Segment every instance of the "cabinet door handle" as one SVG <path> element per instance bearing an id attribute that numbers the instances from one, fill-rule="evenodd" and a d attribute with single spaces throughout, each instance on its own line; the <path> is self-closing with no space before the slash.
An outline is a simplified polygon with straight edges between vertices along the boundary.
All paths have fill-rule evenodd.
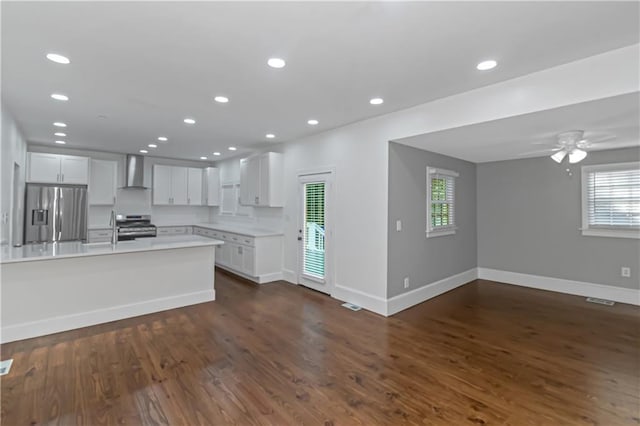
<path id="1" fill-rule="evenodd" d="M 61 181 L 64 182 L 64 175 L 62 172 L 62 177 Z"/>
<path id="2" fill-rule="evenodd" d="M 60 174 L 57 174 L 57 178 L 56 181 L 59 182 L 60 180 Z"/>
<path id="3" fill-rule="evenodd" d="M 113 196 L 113 204 L 117 203 L 116 202 L 116 198 L 117 197 Z"/>
<path id="4" fill-rule="evenodd" d="M 258 204 L 259 202 L 259 198 L 257 195 L 255 198 L 255 204 Z"/>

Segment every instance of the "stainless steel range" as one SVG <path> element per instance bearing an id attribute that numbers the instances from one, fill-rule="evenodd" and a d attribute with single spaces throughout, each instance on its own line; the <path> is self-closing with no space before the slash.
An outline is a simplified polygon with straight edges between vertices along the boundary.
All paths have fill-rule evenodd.
<path id="1" fill-rule="evenodd" d="M 118 229 L 118 241 L 131 240 L 136 238 L 151 237 L 156 237 L 157 233 L 156 225 L 151 224 L 150 215 L 116 215 L 116 225 Z"/>

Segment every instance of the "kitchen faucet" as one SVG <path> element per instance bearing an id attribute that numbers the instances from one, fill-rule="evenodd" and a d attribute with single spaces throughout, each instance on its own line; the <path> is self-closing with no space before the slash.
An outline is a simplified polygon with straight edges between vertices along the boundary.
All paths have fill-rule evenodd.
<path id="1" fill-rule="evenodd" d="M 117 223 L 116 218 L 116 214 L 114 210 L 112 210 L 111 213 L 110 221 L 110 225 L 112 228 L 111 244 L 116 246 L 118 239 L 118 228 L 116 224 Z"/>

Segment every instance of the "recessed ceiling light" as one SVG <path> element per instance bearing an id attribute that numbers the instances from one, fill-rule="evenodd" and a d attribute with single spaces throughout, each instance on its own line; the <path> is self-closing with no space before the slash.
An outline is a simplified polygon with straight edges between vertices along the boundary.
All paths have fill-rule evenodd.
<path id="1" fill-rule="evenodd" d="M 185 124 L 189 124 L 191 125 L 196 123 L 196 121 L 194 119 L 190 118 L 186 118 L 183 120 Z"/>
<path id="2" fill-rule="evenodd" d="M 56 100 L 63 101 L 67 101 L 69 100 L 68 96 L 61 94 L 53 93 L 55 94 L 51 94 L 51 98 L 55 99 Z"/>
<path id="3" fill-rule="evenodd" d="M 494 60 L 487 60 L 481 62 L 477 64 L 476 68 L 479 70 L 483 71 L 492 69 L 496 67 L 498 63 Z"/>
<path id="4" fill-rule="evenodd" d="M 319 121 L 314 119 L 311 119 L 306 122 L 310 125 L 315 125 L 319 124 Z"/>
<path id="5" fill-rule="evenodd" d="M 231 146 L 227 148 L 231 151 L 236 151 L 237 149 L 236 147 L 232 146 Z"/>
<path id="6" fill-rule="evenodd" d="M 213 152 L 213 155 L 215 156 L 219 156 L 222 154 L 219 152 Z"/>
<path id="7" fill-rule="evenodd" d="M 268 63 L 269 66 L 273 68 L 283 68 L 286 64 L 285 60 L 284 60 L 280 58 L 270 58 L 267 63 Z"/>
<path id="8" fill-rule="evenodd" d="M 266 134 L 265 137 L 269 139 L 271 139 L 275 138 L 275 135 L 270 133 L 268 134 Z"/>
<path id="9" fill-rule="evenodd" d="M 157 148 L 157 145 L 155 144 L 148 144 L 148 147 L 151 148 Z"/>
<path id="10" fill-rule="evenodd" d="M 383 103 L 385 101 L 381 98 L 373 98 L 368 102 L 373 105 L 379 105 Z"/>
<path id="11" fill-rule="evenodd" d="M 61 122 L 54 122 L 53 124 L 54 126 L 64 128 L 68 126 L 65 123 Z"/>
<path id="12" fill-rule="evenodd" d="M 56 136 L 61 137 L 65 137 L 67 136 L 66 133 L 61 132 L 57 132 L 53 134 Z"/>
<path id="13" fill-rule="evenodd" d="M 213 99 L 217 102 L 220 103 L 225 103 L 229 102 L 229 99 L 227 97 L 223 96 L 217 96 Z"/>
<path id="14" fill-rule="evenodd" d="M 200 158 L 201 160 L 205 160 L 208 158 L 205 156 L 201 156 Z"/>
<path id="15" fill-rule="evenodd" d="M 142 149 L 138 152 L 145 154 L 149 152 L 148 151 L 144 149 Z"/>
<path id="16" fill-rule="evenodd" d="M 66 142 L 61 140 L 56 140 L 55 143 L 58 144 L 66 144 Z"/>
<path id="17" fill-rule="evenodd" d="M 164 142 L 168 141 L 168 138 L 166 137 L 161 136 L 161 137 L 156 138 L 160 141 Z"/>
<path id="18" fill-rule="evenodd" d="M 70 60 L 66 57 L 62 55 L 53 53 L 50 53 L 46 55 L 47 59 L 48 59 L 54 62 L 62 64 L 69 64 Z"/>

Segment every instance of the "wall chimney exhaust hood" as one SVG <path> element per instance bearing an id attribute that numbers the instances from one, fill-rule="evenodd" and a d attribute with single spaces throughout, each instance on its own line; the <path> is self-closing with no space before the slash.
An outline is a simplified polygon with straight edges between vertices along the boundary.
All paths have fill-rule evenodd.
<path id="1" fill-rule="evenodd" d="M 128 154 L 126 157 L 126 168 L 125 185 L 122 189 L 149 189 L 144 186 L 144 157 L 140 155 L 136 155 Z"/>

